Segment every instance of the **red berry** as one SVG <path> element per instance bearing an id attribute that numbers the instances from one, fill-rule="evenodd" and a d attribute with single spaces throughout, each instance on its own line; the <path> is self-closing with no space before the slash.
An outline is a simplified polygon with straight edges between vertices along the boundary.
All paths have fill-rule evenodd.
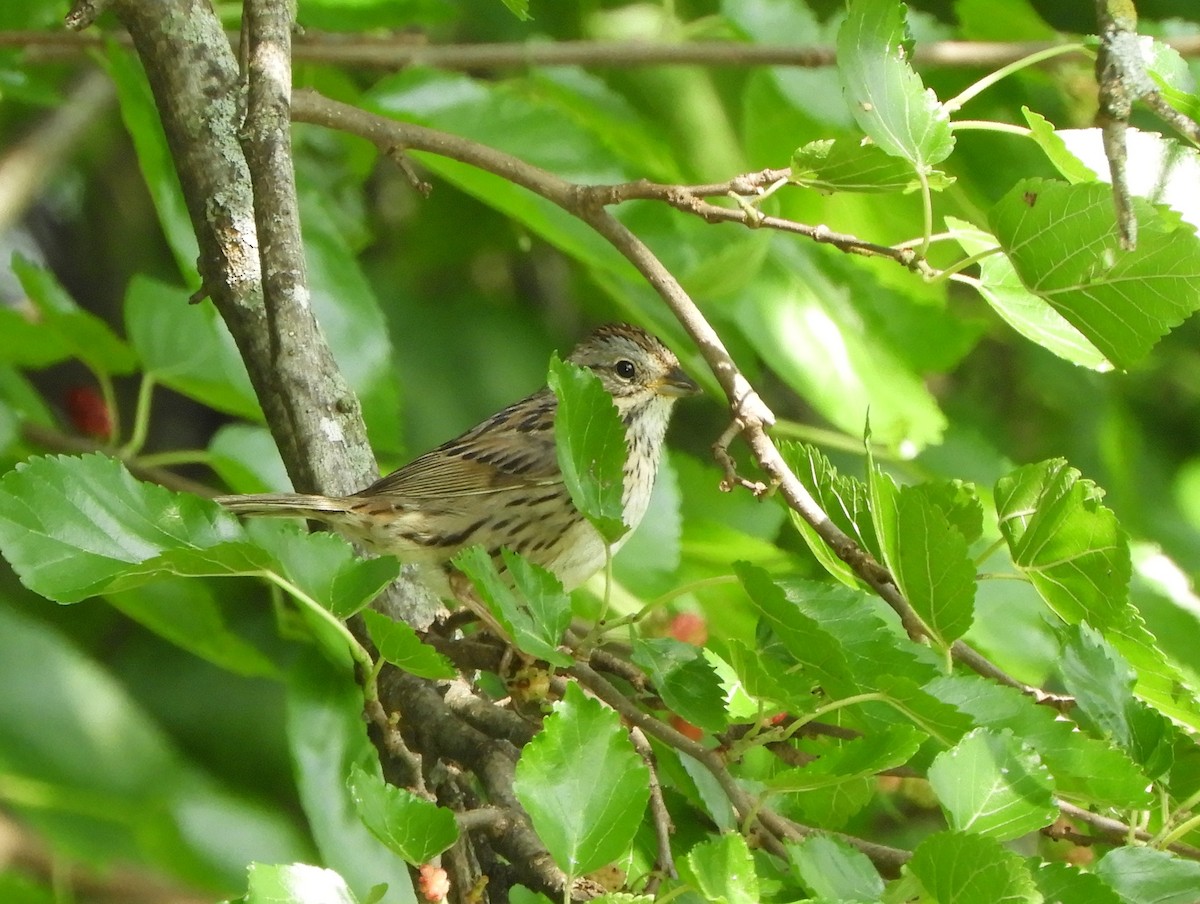
<path id="1" fill-rule="evenodd" d="M 705 618 L 699 614 L 688 612 L 683 612 L 674 616 L 670 623 L 669 630 L 670 635 L 680 641 L 698 646 L 702 646 L 707 641 L 707 623 Z"/>
<path id="2" fill-rule="evenodd" d="M 111 438 L 113 430 L 111 414 L 101 395 L 94 387 L 87 385 L 78 385 L 68 389 L 65 395 L 66 410 L 73 426 L 79 433 L 105 442 Z"/>

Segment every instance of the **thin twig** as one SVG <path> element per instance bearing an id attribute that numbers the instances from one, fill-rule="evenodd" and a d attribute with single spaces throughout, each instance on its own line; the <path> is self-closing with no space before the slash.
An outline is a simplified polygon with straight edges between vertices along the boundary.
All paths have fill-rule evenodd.
<path id="1" fill-rule="evenodd" d="M 445 156 L 486 170 L 539 194 L 586 222 L 625 256 L 654 288 L 690 336 L 726 394 L 733 417 L 758 466 L 766 473 L 770 485 L 778 487 L 785 502 L 811 525 L 837 556 L 847 563 L 864 582 L 897 612 L 909 636 L 922 637 L 928 632 L 886 568 L 834 523 L 791 470 L 766 431 L 774 422 L 774 416 L 732 359 L 725 345 L 686 291 L 646 244 L 603 207 L 604 190 L 576 184 L 512 156 L 456 135 L 388 119 L 301 89 L 293 94 L 292 109 L 296 119 L 354 133 L 385 149 L 396 144 Z M 1053 699 L 1042 690 L 1019 681 L 960 641 L 951 648 L 956 659 L 988 678 L 1016 688 L 1042 702 Z M 761 174 L 749 174 L 749 183 L 764 178 Z"/>
<path id="2" fill-rule="evenodd" d="M 671 850 L 670 837 L 675 830 L 663 799 L 661 785 L 658 779 L 656 762 L 653 751 L 646 736 L 640 728 L 635 727 L 630 730 L 630 737 L 635 749 L 646 764 L 649 774 L 650 808 L 658 846 L 657 871 L 661 874 L 673 879 L 678 877 Z"/>

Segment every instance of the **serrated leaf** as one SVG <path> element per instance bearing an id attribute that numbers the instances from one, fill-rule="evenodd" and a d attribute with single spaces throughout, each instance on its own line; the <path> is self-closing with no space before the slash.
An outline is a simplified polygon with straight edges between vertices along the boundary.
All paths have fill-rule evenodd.
<path id="1" fill-rule="evenodd" d="M 855 538 L 864 549 L 878 555 L 878 542 L 871 518 L 866 485 L 857 479 L 840 475 L 821 452 L 811 445 L 781 441 L 778 448 L 789 466 L 803 481 L 825 513 L 842 531 Z M 830 574 L 849 587 L 858 588 L 861 582 L 850 566 L 834 553 L 809 523 L 789 508 L 792 522 L 817 558 Z"/>
<path id="2" fill-rule="evenodd" d="M 561 471 L 575 506 L 611 544 L 629 531 L 623 518 L 624 470 L 627 453 L 624 427 L 610 395 L 604 388 L 598 376 L 587 369 L 554 357 L 550 361 L 548 384 L 559 400 L 555 420 L 556 450 Z"/>
<path id="3" fill-rule="evenodd" d="M 341 876 L 331 869 L 300 863 L 277 865 L 251 863 L 248 867 L 248 893 L 238 904 L 252 904 L 359 904 L 359 899 L 355 896 Z"/>
<path id="4" fill-rule="evenodd" d="M 974 618 L 975 571 L 966 540 L 950 523 L 943 511 L 929 499 L 922 486 L 897 488 L 891 478 L 871 463 L 868 483 L 871 496 L 871 512 L 885 563 L 895 578 L 898 586 L 940 646 L 947 647 L 966 632 Z"/>
<path id="5" fill-rule="evenodd" d="M 1112 888 L 1094 873 L 1086 872 L 1063 863 L 1049 863 L 1043 862 L 1034 874 L 1039 889 L 1046 900 L 1058 904 L 1122 904 L 1122 900 Z"/>
<path id="6" fill-rule="evenodd" d="M 30 459 L 0 478 L 0 548 L 27 587 L 60 603 L 75 602 L 113 587 L 116 579 L 136 571 L 138 566 L 167 552 L 197 553 L 226 543 L 245 548 L 244 535 L 236 521 L 209 502 L 135 480 L 119 461 L 96 453 L 76 458 L 63 456 Z M 243 562 L 246 550 L 238 549 L 238 559 Z"/>
<path id="7" fill-rule="evenodd" d="M 949 523 L 963 538 L 969 545 L 981 538 L 983 525 L 983 507 L 976 488 L 973 484 L 956 479 L 955 480 L 931 482 L 921 484 L 920 489 L 925 498 L 943 514 Z"/>
<path id="8" fill-rule="evenodd" d="M 1103 492 L 1060 458 L 1022 467 L 996 482 L 995 500 L 1000 530 L 1008 544 L 1014 564 L 1025 573 L 1051 609 L 1069 625 L 1085 621 L 1099 629 L 1125 621 L 1131 566 L 1127 540 L 1112 512 L 1099 503 Z"/>
<path id="9" fill-rule="evenodd" d="M 93 372 L 118 375 L 132 372 L 137 363 L 137 357 L 127 343 L 115 334 L 105 321 L 78 306 L 50 271 L 35 264 L 18 254 L 13 254 L 11 265 L 29 299 L 39 311 L 41 329 L 56 336 L 72 357 L 80 358 Z"/>
<path id="10" fill-rule="evenodd" d="M 718 904 L 759 904 L 759 881 L 750 851 L 744 837 L 736 832 L 726 832 L 719 837 L 702 842 L 693 847 L 686 858 L 700 892 L 706 900 Z"/>
<path id="11" fill-rule="evenodd" d="M 796 578 L 776 578 L 776 584 L 784 590 L 787 598 L 801 613 L 817 621 L 822 629 L 838 641 L 853 675 L 888 674 L 905 677 L 920 686 L 941 673 L 944 667 L 942 657 L 926 644 L 918 644 L 909 638 L 891 610 L 874 595 Z"/>
<path id="12" fill-rule="evenodd" d="M 1052 305 L 1114 364 L 1124 368 L 1141 359 L 1160 338 L 1200 306 L 1200 243 L 1192 228 L 1137 198 L 1133 200 L 1140 239 L 1136 251 L 1122 251 L 1112 207 L 1111 189 L 1098 183 L 1072 185 L 1041 179 L 1030 179 L 1019 182 L 990 212 L 990 227 L 1026 287 Z"/>
<path id="13" fill-rule="evenodd" d="M 826 835 L 813 835 L 797 843 L 786 845 L 788 858 L 794 871 L 811 894 L 817 898 L 830 901 L 877 901 L 883 897 L 885 886 L 879 872 L 865 854 L 841 840 Z"/>
<path id="14" fill-rule="evenodd" d="M 1200 227 L 1200 201 L 1190 189 L 1200 177 L 1200 152 L 1193 146 L 1155 132 L 1147 132 L 1129 126 L 1125 131 L 1127 160 L 1126 179 L 1130 194 L 1155 204 L 1168 205 L 1194 227 Z M 1104 148 L 1103 136 L 1099 128 L 1058 130 L 1054 134 L 1066 153 L 1080 161 L 1082 166 L 1096 171 L 1095 179 L 1107 183 L 1111 182 L 1111 174 Z"/>
<path id="15" fill-rule="evenodd" d="M 1200 863 L 1182 859 L 1169 853 L 1145 847 L 1121 847 L 1106 854 L 1095 867 L 1095 872 L 1115 890 L 1124 904 L 1195 904 L 1200 883 Z"/>
<path id="16" fill-rule="evenodd" d="M 1098 371 L 1112 370 L 1112 364 L 1087 338 L 1047 301 L 1026 289 L 1008 257 L 1002 254 L 991 254 L 981 260 L 978 291 L 999 316 L 1021 335 L 1068 361 Z M 999 247 L 995 237 L 963 220 L 947 216 L 946 223 L 954 238 L 969 256 Z"/>
<path id="17" fill-rule="evenodd" d="M 866 134 L 887 154 L 906 159 L 919 170 L 927 173 L 953 151 L 954 143 L 948 116 L 932 90 L 926 89 L 909 62 L 912 44 L 905 20 L 905 6 L 895 0 L 854 0 L 838 34 L 837 45 L 838 68 L 847 102 L 855 119 Z"/>
<path id="18" fill-rule="evenodd" d="M 888 154 L 878 146 L 846 138 L 814 140 L 796 150 L 792 157 L 790 180 L 795 184 L 825 192 L 858 192 L 862 193 L 909 192 L 920 189 L 921 183 L 909 162 Z M 953 183 L 954 179 L 937 170 L 931 170 L 926 180 L 932 190 L 941 190 Z"/>
<path id="19" fill-rule="evenodd" d="M 574 659 L 557 648 L 571 617 L 570 600 L 553 574 L 506 549 L 502 550 L 503 560 L 514 583 L 510 584 L 497 570 L 492 558 L 480 546 L 471 546 L 456 555 L 452 563 L 470 579 L 484 602 L 510 634 L 518 648 L 553 665 L 568 667 Z"/>
<path id="20" fill-rule="evenodd" d="M 632 661 L 647 672 L 666 706 L 687 721 L 710 732 L 719 732 L 725 728 L 727 719 L 723 703 L 724 692 L 715 671 L 698 647 L 671 638 L 635 639 L 631 655 Z"/>
<path id="21" fill-rule="evenodd" d="M 772 791 L 786 793 L 807 791 L 848 781 L 874 776 L 883 771 L 904 765 L 913 757 L 927 736 L 910 725 L 898 724 L 877 732 L 836 743 L 831 742 L 819 747 L 818 759 L 804 766 L 780 771 L 766 783 Z"/>
<path id="22" fill-rule="evenodd" d="M 1095 182 L 1100 178 L 1097 173 L 1083 162 L 1067 145 L 1062 134 L 1042 115 L 1023 106 L 1022 112 L 1031 131 L 1031 136 L 1062 176 L 1070 183 Z"/>
<path id="23" fill-rule="evenodd" d="M 918 879 L 925 890 L 938 904 L 1041 904 L 1043 898 L 1035 885 L 1026 863 L 1017 853 L 1007 850 L 995 838 L 967 833 L 941 832 L 926 837 L 916 849 L 906 869 Z"/>
<path id="24" fill-rule="evenodd" d="M 1110 737 L 1139 763 L 1150 778 L 1157 778 L 1169 768 L 1173 759 L 1174 732 L 1166 718 L 1134 697 L 1135 673 L 1124 658 L 1101 635 L 1086 624 L 1067 626 L 1065 644 L 1059 662 L 1060 673 L 1067 689 L 1076 699 L 1076 717 L 1104 737 Z"/>
<path id="25" fill-rule="evenodd" d="M 803 614 L 787 597 L 783 589 L 763 570 L 745 563 L 735 563 L 734 568 L 752 602 L 793 657 L 796 665 L 803 667 L 812 680 L 820 683 L 831 696 L 848 696 L 858 688 L 858 683 L 848 664 L 839 643 L 814 620 Z"/>
<path id="26" fill-rule="evenodd" d="M 246 530 L 259 545 L 270 551 L 284 576 L 314 600 L 340 618 L 345 619 L 362 609 L 399 575 L 400 561 L 392 556 L 360 558 L 346 539 L 330 532 L 307 532 L 296 524 L 276 520 L 260 519 L 248 523 Z"/>
<path id="27" fill-rule="evenodd" d="M 907 678 L 890 675 L 876 675 L 870 683 L 878 694 L 883 695 L 889 706 L 901 713 L 922 730 L 946 746 L 951 746 L 973 727 L 971 719 L 951 705 L 942 702 Z"/>
<path id="28" fill-rule="evenodd" d="M 929 767 L 928 778 L 953 830 L 983 834 L 1001 840 L 1011 840 L 1050 824 L 1058 815 L 1052 776 L 1034 751 L 1009 732 L 980 728 L 969 732 L 955 747 L 938 755 Z"/>
<path id="29" fill-rule="evenodd" d="M 352 767 L 349 779 L 350 792 L 362 821 L 380 841 L 410 864 L 418 866 L 453 845 L 459 834 L 453 812 L 402 788 L 384 782 L 382 778 L 367 772 L 356 764 Z"/>
<path id="30" fill-rule="evenodd" d="M 456 677 L 458 672 L 450 661 L 431 646 L 421 641 L 413 628 L 404 622 L 397 620 L 371 609 L 366 609 L 361 613 L 372 641 L 382 658 L 411 674 L 430 679 L 447 679 Z"/>
<path id="31" fill-rule="evenodd" d="M 138 274 L 130 282 L 124 300 L 125 329 L 142 362 L 148 376 L 182 394 L 220 411 L 252 420 L 261 420 L 263 416 L 241 356 L 228 329 L 213 306 L 188 304 L 185 290 Z"/>
<path id="32" fill-rule="evenodd" d="M 1017 690 L 972 676 L 941 676 L 924 686 L 925 690 L 969 716 L 979 725 L 995 730 L 1009 730 L 1036 751 L 1054 776 L 1057 788 L 1065 795 L 1085 795 L 1117 808 L 1141 809 L 1151 805 L 1150 781 L 1125 752 L 1111 743 L 1094 738 L 1078 730 L 1074 723 L 1057 718 L 1052 708 L 1038 705 Z"/>
<path id="33" fill-rule="evenodd" d="M 621 856 L 633 840 L 649 798 L 649 771 L 634 749 L 616 713 L 586 695 L 572 682 L 537 736 L 523 750 L 515 771 L 514 792 L 529 814 L 536 831 L 560 867 L 573 878 L 607 864 Z"/>

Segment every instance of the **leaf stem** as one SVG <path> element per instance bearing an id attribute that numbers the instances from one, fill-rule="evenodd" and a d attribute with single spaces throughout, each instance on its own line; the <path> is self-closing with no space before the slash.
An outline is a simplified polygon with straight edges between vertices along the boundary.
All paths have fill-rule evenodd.
<path id="1" fill-rule="evenodd" d="M 130 437 L 128 441 L 117 451 L 118 456 L 124 459 L 135 456 L 144 445 L 148 434 L 152 403 L 153 390 L 156 384 L 155 380 L 151 375 L 144 373 L 140 381 Z"/>
<path id="2" fill-rule="evenodd" d="M 949 279 L 958 273 L 974 265 L 982 260 L 1001 252 L 1001 248 L 997 246 L 966 257 L 951 266 L 936 273 L 929 277 L 926 281 L 934 283 Z"/>
<path id="3" fill-rule="evenodd" d="M 952 114 L 976 96 L 1009 75 L 1013 74 L 1029 66 L 1063 54 L 1077 52 L 1087 52 L 1086 46 L 1081 43 L 1074 43 L 1047 48 L 1030 54 L 1004 66 L 983 77 L 943 104 L 943 108 L 947 114 Z"/>
<path id="4" fill-rule="evenodd" d="M 1002 536 L 992 543 L 975 558 L 974 563 L 977 569 L 983 565 L 991 556 L 1006 544 L 1006 541 Z"/>
<path id="5" fill-rule="evenodd" d="M 173 450 L 139 456 L 134 455 L 126 460 L 128 464 L 135 464 L 144 468 L 163 467 L 169 467 L 187 464 L 209 464 L 211 457 L 210 453 L 204 449 L 183 449 L 181 450 Z"/>
<path id="6" fill-rule="evenodd" d="M 923 214 L 923 224 L 922 239 L 917 251 L 917 256 L 922 260 L 926 260 L 933 233 L 933 210 L 932 195 L 927 175 L 923 168 L 917 167 L 916 173 L 921 185 L 921 190 Z"/>
<path id="7" fill-rule="evenodd" d="M 298 602 L 313 614 L 333 628 L 345 641 L 351 657 L 361 669 L 365 679 L 371 679 L 364 682 L 364 696 L 368 701 L 378 699 L 377 688 L 374 681 L 376 663 L 344 623 L 325 607 L 283 576 L 273 571 L 265 570 L 258 573 L 261 577 L 293 596 Z"/>
<path id="8" fill-rule="evenodd" d="M 987 120 L 961 120 L 951 124 L 951 131 L 969 131 L 973 130 L 986 131 L 1016 135 L 1022 137 L 1029 137 L 1033 131 L 1025 127 L 1013 124 Z"/>

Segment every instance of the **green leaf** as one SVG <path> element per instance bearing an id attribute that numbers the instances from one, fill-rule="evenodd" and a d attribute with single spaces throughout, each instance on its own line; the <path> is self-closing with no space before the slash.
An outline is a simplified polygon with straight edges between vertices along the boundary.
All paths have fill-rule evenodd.
<path id="1" fill-rule="evenodd" d="M 53 335 L 62 349 L 66 349 L 71 357 L 79 358 L 94 372 L 116 375 L 131 373 L 137 365 L 137 357 L 127 343 L 114 333 L 108 324 L 93 314 L 80 308 L 49 270 L 40 267 L 18 254 L 13 254 L 11 265 L 29 299 L 37 309 L 42 330 Z M 43 346 L 37 354 L 44 355 L 53 350 L 53 343 L 34 339 L 35 344 Z"/>
<path id="2" fill-rule="evenodd" d="M 33 310 L 25 311 L 6 306 L 0 306 L 0 361 L 30 369 L 41 369 L 73 357 L 73 347 L 56 330 L 49 328 Z"/>
<path id="3" fill-rule="evenodd" d="M 978 291 L 999 316 L 1021 335 L 1068 361 L 1098 371 L 1112 370 L 1112 364 L 1088 339 L 1046 300 L 1026 289 L 1008 257 L 995 252 L 981 260 Z M 995 237 L 963 220 L 948 216 L 944 218 L 952 235 L 969 256 L 1000 247 Z"/>
<path id="4" fill-rule="evenodd" d="M 297 524 L 274 520 L 260 519 L 248 522 L 246 530 L 257 543 L 272 554 L 277 564 L 276 569 L 309 596 L 341 619 L 348 618 L 367 605 L 398 576 L 401 566 L 398 559 L 388 555 L 371 558 L 360 558 L 347 540 L 331 532 L 307 532 Z"/>
<path id="5" fill-rule="evenodd" d="M 1045 900 L 1059 904 L 1122 904 L 1122 900 L 1110 885 L 1094 873 L 1086 872 L 1063 863 L 1047 863 L 1043 862 L 1033 875 Z"/>
<path id="6" fill-rule="evenodd" d="M 1099 502 L 1103 492 L 1060 458 L 1022 467 L 996 482 L 995 499 L 1000 530 L 1008 544 L 1014 564 L 1026 574 L 1051 609 L 1069 625 L 1085 621 L 1103 631 L 1107 627 L 1125 621 L 1131 566 L 1127 540 L 1113 513 Z"/>
<path id="7" fill-rule="evenodd" d="M 30 459 L 0 478 L 0 548 L 28 588 L 60 603 L 75 602 L 115 586 L 120 578 L 138 572 L 136 567 L 166 552 L 200 553 L 207 548 L 236 543 L 245 537 L 236 521 L 209 502 L 135 480 L 118 461 L 96 453 L 76 458 L 62 456 Z M 253 547 L 237 543 L 240 561 L 234 568 L 246 568 L 246 554 L 253 556 Z M 181 558 L 176 565 L 182 571 L 193 571 L 188 562 Z"/>
<path id="8" fill-rule="evenodd" d="M 573 663 L 572 657 L 557 648 L 571 617 L 570 600 L 553 574 L 507 549 L 502 550 L 504 563 L 515 584 L 511 584 L 497 571 L 494 561 L 480 546 L 471 546 L 458 553 L 452 563 L 470 579 L 483 601 L 510 634 L 518 648 L 553 665 L 568 667 Z"/>
<path id="9" fill-rule="evenodd" d="M 810 403 L 835 426 L 851 436 L 861 436 L 868 409 L 877 443 L 913 452 L 941 440 L 947 421 L 937 402 L 898 344 L 886 341 L 886 317 L 876 330 L 864 330 L 865 304 L 855 296 L 868 288 L 877 294 L 889 291 L 876 280 L 864 280 L 852 292 L 845 272 L 812 250 L 796 244 L 776 242 L 758 277 L 739 294 L 734 307 L 735 322 L 770 369 Z M 839 374 L 836 381 L 828 379 L 831 373 Z"/>
<path id="10" fill-rule="evenodd" d="M 846 138 L 814 140 L 796 150 L 792 158 L 790 180 L 799 185 L 825 192 L 860 192 L 864 193 L 911 192 L 920 189 L 921 183 L 910 163 L 887 153 L 878 146 Z M 953 183 L 954 178 L 932 169 L 927 178 L 931 190 L 941 190 Z"/>
<path id="11" fill-rule="evenodd" d="M 1066 795 L 1084 795 L 1120 809 L 1141 809 L 1151 805 L 1150 780 L 1125 753 L 1111 743 L 1094 738 L 1078 730 L 1074 723 L 1059 718 L 1051 708 L 1038 705 L 1014 688 L 1005 687 L 973 676 L 940 676 L 923 688 L 942 701 L 969 715 L 976 723 L 996 731 L 1008 730 L 1036 751 L 1053 776 L 1059 792 Z"/>
<path id="12" fill-rule="evenodd" d="M 672 638 L 634 639 L 631 660 L 647 672 L 666 706 L 687 721 L 710 732 L 718 732 L 726 728 L 727 718 L 723 703 L 724 692 L 715 671 L 699 648 Z"/>
<path id="13" fill-rule="evenodd" d="M 379 301 L 357 257 L 330 209 L 328 200 L 318 192 L 309 190 L 299 196 L 308 284 L 313 310 L 342 374 L 360 400 L 372 445 L 376 450 L 398 451 L 401 432 L 398 413 L 400 405 L 392 361 L 392 349 L 388 324 Z"/>
<path id="14" fill-rule="evenodd" d="M 912 44 L 905 20 L 905 6 L 895 0 L 854 0 L 838 34 L 837 47 L 838 66 L 847 103 L 859 126 L 885 153 L 908 160 L 918 171 L 930 173 L 933 166 L 949 156 L 955 146 L 948 117 L 932 90 L 927 90 L 909 62 Z"/>
<path id="15" fill-rule="evenodd" d="M 1005 849 L 997 839 L 977 834 L 950 832 L 941 832 L 926 837 L 916 849 L 906 869 L 918 879 L 925 890 L 939 904 L 1041 904 L 1042 896 L 1037 890 L 1025 861 L 1016 853 Z"/>
<path id="16" fill-rule="evenodd" d="M 515 770 L 514 793 L 527 811 L 538 834 L 558 864 L 571 877 L 576 877 L 616 860 L 630 847 L 649 798 L 649 771 L 635 752 L 616 713 L 586 695 L 573 683 L 569 683 L 563 699 L 554 705 L 554 712 L 545 720 L 542 731 L 525 747 Z"/>
<path id="17" fill-rule="evenodd" d="M 270 865 L 251 862 L 248 867 L 248 893 L 239 901 L 245 904 L 359 904 L 360 899 L 355 896 L 341 876 L 333 870 L 301 863 L 281 865 Z"/>
<path id="18" fill-rule="evenodd" d="M 830 901 L 877 901 L 883 897 L 884 883 L 877 870 L 865 854 L 841 840 L 826 835 L 812 835 L 800 842 L 786 845 L 788 857 L 793 870 L 814 897 Z"/>
<path id="19" fill-rule="evenodd" d="M 847 740 L 826 743 L 817 748 L 818 759 L 802 767 L 783 770 L 771 778 L 767 784 L 773 792 L 804 792 L 845 782 L 875 776 L 881 772 L 904 765 L 913 757 L 927 736 L 909 725 L 897 724 L 880 731 Z"/>
<path id="20" fill-rule="evenodd" d="M 1009 732 L 979 728 L 969 733 L 953 748 L 938 755 L 927 771 L 930 784 L 942 805 L 952 830 L 982 834 L 1001 840 L 1011 840 L 1050 824 L 1058 815 L 1052 776 L 1035 752 Z"/>
<path id="21" fill-rule="evenodd" d="M 991 211 L 990 227 L 1026 287 L 1052 305 L 1114 364 L 1125 368 L 1144 357 L 1158 340 L 1200 306 L 1200 243 L 1191 227 L 1180 223 L 1177 217 L 1134 198 L 1139 240 L 1136 251 L 1121 250 L 1108 186 L 1096 183 L 1072 185 L 1035 178 L 1019 182 Z"/>
<path id="22" fill-rule="evenodd" d="M 610 543 L 620 539 L 629 529 L 623 518 L 624 470 L 627 454 L 624 426 L 610 395 L 604 388 L 598 376 L 589 370 L 552 356 L 547 382 L 559 401 L 554 422 L 559 465 L 574 505 Z"/>
<path id="23" fill-rule="evenodd" d="M 744 837 L 736 832 L 726 832 L 717 838 L 708 840 L 694 846 L 687 855 L 687 864 L 694 876 L 698 889 L 705 899 L 716 904 L 759 904 L 759 881 L 751 853 Z"/>
<path id="24" fill-rule="evenodd" d="M 380 841 L 411 865 L 420 865 L 450 847 L 458 838 L 459 833 L 453 812 L 402 788 L 387 783 L 380 777 L 355 764 L 351 769 L 349 781 L 350 792 L 363 822 Z"/>
<path id="25" fill-rule="evenodd" d="M 432 647 L 422 642 L 412 627 L 405 623 L 370 609 L 364 609 L 362 615 L 372 641 L 382 658 L 411 674 L 430 679 L 449 679 L 457 676 L 457 671 L 448 659 Z"/>
<path id="26" fill-rule="evenodd" d="M 1131 755 L 1151 779 L 1161 776 L 1172 764 L 1175 735 L 1168 720 L 1133 696 L 1136 674 L 1122 655 L 1086 624 L 1067 626 L 1065 643 L 1059 666 L 1064 684 L 1076 700 L 1075 714 L 1077 719 L 1102 736 L 1111 738 Z"/>
<path id="27" fill-rule="evenodd" d="M 502 0 L 506 8 L 521 21 L 526 21 L 532 18 L 529 13 L 529 4 L 528 0 Z"/>
<path id="28" fill-rule="evenodd" d="M 1200 227 L 1200 201 L 1188 190 L 1200 177 L 1200 151 L 1190 145 L 1159 134 L 1130 127 L 1125 130 L 1127 158 L 1126 182 L 1130 193 L 1151 203 L 1169 206 L 1195 227 Z M 1057 130 L 1039 141 L 1047 155 L 1069 182 L 1111 182 L 1111 175 L 1100 128 Z M 1036 114 L 1026 113 L 1032 128 Z M 1041 129 L 1050 129 L 1047 123 Z"/>
<path id="29" fill-rule="evenodd" d="M 870 512 L 867 486 L 857 479 L 840 475 L 823 454 L 812 445 L 781 441 L 778 448 L 789 466 L 806 485 L 822 509 L 836 526 L 853 538 L 867 551 L 879 555 L 879 544 Z M 853 569 L 835 554 L 807 521 L 789 508 L 792 522 L 816 557 L 829 573 L 849 587 L 858 588 L 861 584 Z"/>
<path id="30" fill-rule="evenodd" d="M 1095 868 L 1095 872 L 1115 890 L 1124 904 L 1195 904 L 1197 891 L 1200 886 L 1200 863 L 1182 859 L 1166 852 L 1144 847 L 1122 847 L 1111 851 L 1102 858 Z"/>
<path id="31" fill-rule="evenodd" d="M 793 657 L 796 664 L 807 672 L 810 680 L 818 683 L 833 697 L 848 696 L 857 690 L 859 686 L 840 645 L 817 621 L 802 613 L 787 596 L 782 588 L 762 569 L 743 563 L 735 563 L 734 568 L 752 602 Z M 836 600 L 839 594 L 830 587 L 829 598 Z"/>
<path id="32" fill-rule="evenodd" d="M 268 428 L 244 424 L 232 423 L 223 426 L 217 430 L 208 446 L 208 463 L 232 491 L 242 493 L 256 493 L 291 488 L 290 479 Z"/>
<path id="33" fill-rule="evenodd" d="M 222 412 L 257 421 L 263 417 L 241 356 L 227 327 L 211 304 L 188 304 L 185 290 L 138 274 L 130 282 L 124 301 L 125 328 L 148 376 L 184 395 Z"/>
<path id="34" fill-rule="evenodd" d="M 136 54 L 113 43 L 109 44 L 105 61 L 108 73 L 116 87 L 122 119 L 132 140 L 138 163 L 158 215 L 158 220 L 172 252 L 179 273 L 189 286 L 198 287 L 200 280 L 197 271 L 198 245 L 151 89 Z"/>
<path id="35" fill-rule="evenodd" d="M 287 736 L 300 801 L 322 861 L 342 875 L 358 896 L 365 897 L 378 883 L 388 883 L 382 904 L 415 904 L 416 898 L 405 863 L 363 824 L 347 783 L 356 766 L 368 770 L 378 769 L 378 754 L 370 743 L 362 716 L 362 694 L 349 668 L 337 668 L 315 653 L 298 657 L 287 685 Z"/>
<path id="36" fill-rule="evenodd" d="M 1068 147 L 1062 132 L 1056 131 L 1051 123 L 1043 116 L 1023 106 L 1022 112 L 1031 131 L 1031 136 L 1062 176 L 1070 183 L 1079 183 L 1094 182 L 1101 178 L 1092 168 L 1088 166 Z M 1109 169 L 1105 160 L 1104 172 Z M 1127 129 L 1126 136 L 1133 130 Z M 1101 130 L 1095 129 L 1096 134 Z"/>
<path id="37" fill-rule="evenodd" d="M 970 718 L 951 705 L 944 703 L 917 685 L 909 678 L 883 674 L 872 676 L 870 683 L 878 693 L 884 696 L 889 706 L 901 713 L 922 730 L 946 746 L 951 746 L 973 727 Z"/>
<path id="38" fill-rule="evenodd" d="M 130 692 L 128 674 L 118 677 L 82 651 L 77 641 L 19 612 L 11 597 L 0 599 L 0 681 L 7 691 L 0 696 L 0 771 L 11 794 L 6 803 L 23 823 L 71 859 L 88 863 L 137 862 L 204 887 L 229 887 L 239 881 L 247 859 L 288 859 L 309 856 L 310 848 L 290 817 L 217 782 L 208 768 L 196 767 Z M 111 645 L 100 645 L 106 658 L 114 654 Z"/>
<path id="39" fill-rule="evenodd" d="M 920 485 L 921 492 L 929 502 L 943 513 L 952 528 L 956 530 L 969 545 L 980 539 L 983 528 L 983 508 L 977 489 L 973 484 L 956 479 L 947 481 L 924 483 Z"/>
<path id="40" fill-rule="evenodd" d="M 277 669 L 273 662 L 238 633 L 236 626 L 231 627 L 211 584 L 193 580 L 169 578 L 144 586 L 105 595 L 109 603 L 132 619 L 176 645 L 220 667 L 241 675 L 276 675 Z"/>
<path id="41" fill-rule="evenodd" d="M 934 503 L 922 486 L 896 488 L 895 482 L 871 463 L 869 474 L 872 517 L 882 550 L 884 562 L 895 578 L 899 587 L 940 646 L 947 647 L 966 632 L 973 619 L 975 587 L 975 568 L 964 536 L 951 525 L 943 510 Z"/>

